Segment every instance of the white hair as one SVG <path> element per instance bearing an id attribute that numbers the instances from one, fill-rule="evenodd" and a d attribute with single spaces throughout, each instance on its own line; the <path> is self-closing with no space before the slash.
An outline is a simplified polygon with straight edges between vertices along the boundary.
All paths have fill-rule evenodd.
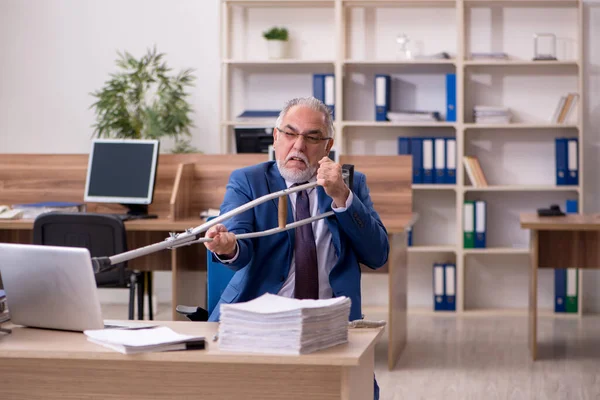
<path id="1" fill-rule="evenodd" d="M 319 100 L 314 97 L 307 97 L 303 98 L 296 98 L 292 99 L 285 103 L 284 107 L 281 111 L 276 121 L 276 127 L 280 127 L 283 119 L 287 113 L 292 107 L 297 106 L 304 106 L 313 110 L 319 112 L 324 115 L 325 119 L 326 133 L 326 137 L 333 138 L 334 132 L 333 124 L 333 120 L 330 109 L 323 102 Z"/>

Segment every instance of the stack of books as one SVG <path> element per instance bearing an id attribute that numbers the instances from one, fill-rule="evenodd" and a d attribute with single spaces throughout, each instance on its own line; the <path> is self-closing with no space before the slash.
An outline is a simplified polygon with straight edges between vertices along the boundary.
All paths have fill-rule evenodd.
<path id="1" fill-rule="evenodd" d="M 474 119 L 475 123 L 492 124 L 497 124 L 510 123 L 511 119 L 511 112 L 509 108 L 504 107 L 486 106 L 478 105 L 474 107 L 473 114 Z"/>
<path id="2" fill-rule="evenodd" d="M 347 342 L 348 338 L 348 325 L 350 309 L 350 299 L 344 296 L 335 298 L 318 300 L 302 300 L 288 298 L 267 293 L 251 301 L 234 304 L 223 304 L 220 309 L 221 313 L 219 329 L 219 347 L 221 351 L 300 355 L 313 352 Z"/>
<path id="3" fill-rule="evenodd" d="M 475 187 L 487 187 L 488 183 L 478 160 L 476 157 L 468 156 L 464 156 L 463 159 L 466 171 L 468 175 L 472 185 Z"/>

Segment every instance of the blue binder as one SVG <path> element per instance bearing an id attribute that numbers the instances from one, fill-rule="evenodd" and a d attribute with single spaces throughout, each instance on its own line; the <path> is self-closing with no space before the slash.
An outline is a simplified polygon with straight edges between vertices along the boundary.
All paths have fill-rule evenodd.
<path id="1" fill-rule="evenodd" d="M 389 121 L 387 114 L 390 110 L 391 100 L 391 79 L 390 75 L 376 74 L 375 77 L 375 116 L 376 121 Z"/>
<path id="2" fill-rule="evenodd" d="M 554 311 L 558 313 L 559 312 L 567 312 L 566 306 L 567 300 L 567 269 L 554 269 L 554 288 L 555 292 Z M 566 200 L 566 205 L 565 209 L 567 214 L 574 213 L 578 213 L 578 200 L 574 199 Z"/>
<path id="3" fill-rule="evenodd" d="M 313 97 L 314 97 L 322 101 L 330 110 L 332 114 L 332 118 L 335 119 L 335 79 L 333 74 L 313 74 Z"/>
<path id="4" fill-rule="evenodd" d="M 567 185 L 567 155 L 568 157 L 567 148 L 567 138 L 556 138 L 555 141 L 556 170 L 556 185 Z"/>
<path id="5" fill-rule="evenodd" d="M 475 202 L 475 233 L 474 248 L 486 248 L 486 242 L 487 220 L 487 206 L 486 201 L 479 200 Z"/>
<path id="6" fill-rule="evenodd" d="M 559 312 L 566 312 L 566 291 L 567 269 L 554 269 L 555 277 L 555 298 L 554 311 L 558 313 Z"/>
<path id="7" fill-rule="evenodd" d="M 411 153 L 411 141 L 409 137 L 398 137 L 398 155 L 410 155 Z"/>
<path id="8" fill-rule="evenodd" d="M 442 311 L 446 309 L 445 286 L 445 271 L 444 264 L 438 263 L 433 264 L 433 295 L 434 311 Z"/>
<path id="9" fill-rule="evenodd" d="M 565 213 L 578 213 L 578 200 L 576 199 L 569 199 L 567 200 L 566 201 L 566 205 L 565 209 L 566 209 Z"/>
<path id="10" fill-rule="evenodd" d="M 446 116 L 446 121 L 451 122 L 456 122 L 456 112 L 457 114 L 456 105 L 456 74 L 446 74 L 446 97 L 447 95 L 446 101 L 447 105 Z"/>
<path id="11" fill-rule="evenodd" d="M 579 185 L 579 175 L 578 173 L 579 163 L 578 138 L 568 138 L 567 141 L 567 185 Z"/>
<path id="12" fill-rule="evenodd" d="M 407 231 L 407 246 L 413 246 L 413 227 L 411 226 L 409 227 L 408 227 L 406 231 Z"/>
<path id="13" fill-rule="evenodd" d="M 451 263 L 444 264 L 444 283 L 445 291 L 444 289 L 445 301 L 445 310 L 450 311 L 456 311 L 456 265 Z"/>
<path id="14" fill-rule="evenodd" d="M 456 184 L 456 138 L 446 138 L 446 158 L 445 156 L 446 162 L 446 184 Z"/>
<path id="15" fill-rule="evenodd" d="M 411 152 L 413 164 L 413 183 L 418 184 L 423 183 L 423 149 L 422 151 L 423 143 L 422 145 L 423 139 L 421 138 L 411 138 Z"/>

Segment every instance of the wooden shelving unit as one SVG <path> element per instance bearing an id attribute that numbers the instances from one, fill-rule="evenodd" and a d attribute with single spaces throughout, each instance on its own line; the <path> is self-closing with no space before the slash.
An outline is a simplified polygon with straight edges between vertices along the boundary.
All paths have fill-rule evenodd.
<path id="1" fill-rule="evenodd" d="M 257 125 L 258 121 L 235 122 L 235 96 L 249 99 L 248 95 L 240 93 L 240 87 L 232 83 L 234 70 L 242 74 L 248 71 L 264 70 L 270 73 L 297 73 L 300 69 L 307 75 L 305 92 L 312 92 L 308 77 L 313 73 L 333 73 L 335 77 L 335 132 L 336 149 L 342 154 L 374 154 L 383 147 L 390 154 L 394 153 L 391 143 L 398 136 L 452 136 L 456 138 L 457 181 L 455 185 L 413 184 L 414 194 L 420 196 L 442 196 L 453 200 L 455 236 L 451 239 L 456 245 L 415 245 L 408 250 L 412 256 L 435 255 L 450 256 L 455 260 L 457 269 L 457 314 L 486 315 L 503 312 L 489 309 L 470 310 L 475 307 L 465 303 L 465 276 L 468 260 L 473 256 L 486 260 L 490 257 L 521 256 L 523 268 L 528 268 L 528 250 L 494 243 L 485 249 L 463 249 L 463 202 L 478 196 L 511 196 L 519 200 L 541 195 L 577 197 L 582 211 L 585 178 L 583 171 L 583 116 L 584 104 L 583 69 L 583 3 L 579 0 L 315 0 L 294 1 L 278 0 L 266 1 L 222 0 L 222 30 L 221 97 L 220 101 L 222 153 L 233 152 L 233 125 Z M 532 182 L 491 182 L 489 187 L 473 187 L 468 180 L 462 162 L 475 138 L 491 140 L 510 135 L 520 138 L 534 136 L 539 140 L 553 141 L 553 136 L 566 135 L 579 138 L 579 186 L 557 186 L 546 181 Z M 548 120 L 525 113 L 508 124 L 487 124 L 473 123 L 469 113 L 475 99 L 471 98 L 472 77 L 478 74 L 489 74 L 496 85 L 505 78 L 545 79 L 549 82 L 564 79 L 574 83 L 569 91 L 579 93 L 576 122 L 556 124 L 548 122 L 555 108 L 547 110 Z M 456 73 L 456 92 L 457 120 L 450 122 L 377 122 L 369 113 L 374 111 L 373 96 L 364 100 L 365 107 L 354 105 L 357 96 L 364 96 L 376 73 L 430 75 Z M 538 12 L 535 24 L 537 32 L 565 29 L 566 23 L 556 21 L 568 13 L 571 24 L 568 39 L 576 43 L 572 53 L 555 61 L 534 61 L 525 54 L 510 54 L 507 60 L 474 60 L 469 57 L 476 34 L 481 34 L 474 12 L 503 12 L 517 9 L 521 12 Z M 329 29 L 325 34 L 302 36 L 306 31 L 296 30 L 297 42 L 316 50 L 321 45 L 332 50 L 326 52 L 312 51 L 288 59 L 270 60 L 262 53 L 235 51 L 233 28 L 246 25 L 232 22 L 235 8 L 245 23 L 252 8 L 279 9 L 282 17 L 311 7 L 321 23 L 313 29 Z M 442 40 L 449 48 L 450 59 L 399 59 L 389 51 L 394 46 L 377 43 L 378 34 L 398 35 L 398 24 L 392 17 L 381 23 L 373 21 L 389 10 L 390 14 L 397 11 L 422 9 L 419 32 L 424 36 L 436 29 L 436 39 L 430 39 L 429 54 L 442 51 L 435 46 Z M 511 46 L 510 40 L 524 40 L 511 33 L 497 40 L 490 34 L 486 40 L 496 47 Z M 362 89 L 353 88 L 353 73 L 365 75 Z M 579 316 L 582 312 L 583 274 L 579 274 Z M 386 141 L 386 145 L 378 148 L 370 144 L 371 136 Z M 289 20 L 265 19 L 265 25 L 285 25 Z M 548 9 L 552 18 L 546 23 L 538 20 Z M 444 13 L 443 22 L 434 26 L 436 13 Z M 528 52 L 533 50 L 533 38 L 528 32 Z M 355 39 L 361 31 L 365 37 L 356 46 Z M 505 315 L 516 315 L 522 311 L 508 310 Z M 363 141 L 360 146 L 353 147 L 353 140 Z M 532 96 L 524 88 L 521 96 Z M 393 29 L 384 30 L 386 21 Z M 445 97 L 443 86 L 439 95 Z M 543 83 L 541 89 L 546 90 L 548 85 Z M 248 40 L 239 34 L 238 40 Z M 504 51 L 495 48 L 488 51 Z"/>

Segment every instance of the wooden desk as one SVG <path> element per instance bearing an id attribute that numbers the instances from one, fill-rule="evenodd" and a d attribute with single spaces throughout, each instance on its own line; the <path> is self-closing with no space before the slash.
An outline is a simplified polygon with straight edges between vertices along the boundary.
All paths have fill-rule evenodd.
<path id="1" fill-rule="evenodd" d="M 205 275 L 201 272 L 206 270 L 206 249 L 204 245 L 198 244 L 160 252 L 128 261 L 129 268 L 142 271 L 172 271 L 172 289 L 171 293 L 172 315 L 173 320 L 181 320 L 185 319 L 174 310 L 177 305 L 204 305 L 206 301 Z M 188 228 L 192 228 L 201 225 L 205 220 L 189 218 L 175 221 L 163 216 L 157 219 L 125 221 L 128 249 L 135 249 L 163 241 L 168 237 L 170 232 L 181 232 Z M 1 220 L 0 225 L 0 242 L 21 243 L 27 244 L 33 242 L 33 220 Z"/>
<path id="2" fill-rule="evenodd" d="M 17 327 L 11 335 L 0 334 L 0 369 L 2 399 L 81 399 L 85 398 L 170 399 L 206 398 L 211 399 L 299 399 L 373 399 L 374 345 L 382 333 L 382 329 L 350 329 L 348 343 L 307 355 L 297 356 L 285 356 L 220 352 L 217 343 L 209 340 L 207 350 L 152 353 L 124 355 L 87 341 L 82 333 L 65 332 Z M 217 330 L 217 323 L 163 322 L 177 332 L 212 337 Z"/>
<path id="3" fill-rule="evenodd" d="M 530 244 L 531 254 L 529 301 L 529 346 L 532 359 L 537 360 L 537 276 L 538 268 L 567 268 L 596 269 L 600 268 L 600 215 L 569 214 L 565 216 L 555 217 L 539 217 L 535 214 L 521 214 L 520 219 L 521 228 L 530 230 Z"/>
<path id="4" fill-rule="evenodd" d="M 206 155 L 202 154 L 160 154 L 154 200 L 148 212 L 159 215 L 159 220 L 126 221 L 128 248 L 134 249 L 165 240 L 171 232 L 179 232 L 199 225 L 203 222 L 197 217 L 202 210 L 220 207 L 231 172 L 235 169 L 267 161 L 267 156 L 263 154 Z M 390 251 L 387 264 L 376 271 L 363 267 L 363 273 L 389 273 L 388 330 L 389 334 L 388 365 L 390 369 L 394 367 L 406 343 L 407 331 L 407 243 L 405 230 L 412 221 L 412 158 L 408 156 L 362 156 L 340 155 L 340 164 L 354 164 L 356 170 L 365 174 L 374 206 L 389 233 Z M 0 154 L 0 204 L 9 204 L 44 201 L 82 201 L 88 162 L 88 154 Z M 172 271 L 172 320 L 184 319 L 174 310 L 178 304 L 203 306 L 206 302 L 206 283 L 201 272 L 206 270 L 206 248 L 202 245 L 194 245 L 156 253 L 129 261 L 129 268 L 145 271 Z M 0 242 L 32 243 L 32 221 L 17 220 L 13 221 L 0 221 Z M 125 211 L 118 205 L 88 203 L 88 211 L 116 213 Z"/>

